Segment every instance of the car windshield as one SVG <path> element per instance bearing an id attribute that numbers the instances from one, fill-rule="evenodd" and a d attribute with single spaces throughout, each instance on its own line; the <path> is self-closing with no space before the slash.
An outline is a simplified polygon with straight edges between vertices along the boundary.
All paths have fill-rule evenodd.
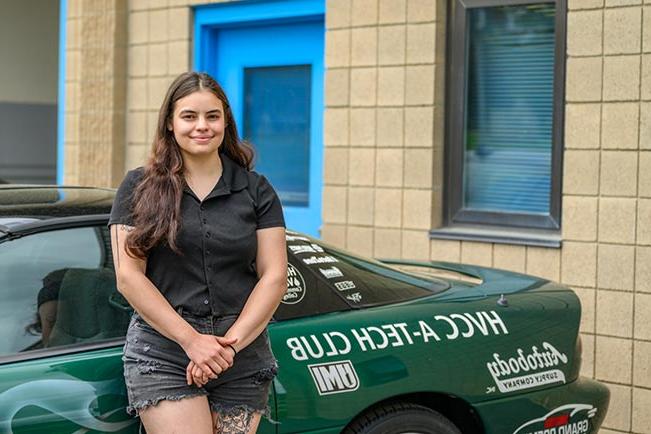
<path id="1" fill-rule="evenodd" d="M 447 282 L 423 274 L 406 272 L 372 259 L 367 258 L 345 251 L 309 237 L 294 233 L 288 231 L 287 239 L 289 254 L 313 273 L 335 293 L 346 301 L 351 307 L 366 307 L 405 301 L 430 295 L 443 291 L 449 287 Z"/>

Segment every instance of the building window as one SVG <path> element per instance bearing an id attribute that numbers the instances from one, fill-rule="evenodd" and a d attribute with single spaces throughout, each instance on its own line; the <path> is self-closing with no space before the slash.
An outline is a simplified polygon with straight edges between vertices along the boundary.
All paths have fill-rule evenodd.
<path id="1" fill-rule="evenodd" d="M 449 93 L 446 194 L 447 222 L 449 226 L 473 224 L 557 230 L 560 226 L 565 49 L 565 1 L 452 0 L 448 84 Z"/>

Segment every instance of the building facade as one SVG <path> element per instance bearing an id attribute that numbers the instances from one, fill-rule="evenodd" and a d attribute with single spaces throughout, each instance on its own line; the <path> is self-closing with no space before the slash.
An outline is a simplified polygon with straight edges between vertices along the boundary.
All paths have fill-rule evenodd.
<path id="1" fill-rule="evenodd" d="M 651 243 L 651 0 L 561 0 L 548 2 L 429 0 L 294 0 L 305 13 L 281 19 L 291 8 L 263 12 L 247 10 L 248 4 L 266 7 L 285 0 L 216 2 L 181 0 L 66 0 L 65 56 L 64 181 L 68 184 L 117 186 L 127 169 L 141 165 L 146 159 L 164 92 L 173 78 L 185 70 L 217 68 L 202 41 L 212 33 L 288 21 L 296 24 L 323 23 L 323 64 L 311 63 L 312 85 L 321 67 L 323 84 L 320 107 L 318 89 L 311 88 L 311 133 L 317 134 L 309 154 L 309 184 L 318 191 L 310 190 L 310 201 L 319 205 L 312 217 L 323 240 L 370 256 L 463 262 L 529 273 L 571 285 L 582 301 L 583 373 L 607 383 L 613 395 L 603 433 L 651 433 Z M 541 86 L 518 87 L 523 77 L 517 70 L 536 77 Z M 269 28 L 269 45 L 281 39 L 286 29 Z M 500 84 L 500 74 L 511 69 L 517 71 Z M 522 141 L 507 146 L 505 137 L 522 137 Z M 306 215 L 292 214 L 290 223 L 307 219 Z M 514 106 L 508 102 L 520 98 L 526 103 Z M 236 9 L 222 14 L 224 3 Z"/>

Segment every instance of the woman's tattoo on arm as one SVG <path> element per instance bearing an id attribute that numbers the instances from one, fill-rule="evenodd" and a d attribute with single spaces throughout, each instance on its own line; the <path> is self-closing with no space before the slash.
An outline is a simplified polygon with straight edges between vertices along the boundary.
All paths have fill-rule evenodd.
<path id="1" fill-rule="evenodd" d="M 131 232 L 134 228 L 131 226 L 125 225 L 121 224 L 123 225 L 114 225 L 114 234 L 116 246 L 116 250 L 115 265 L 118 270 L 120 266 L 120 254 L 119 237 L 117 232 L 118 228 L 123 231 L 127 232 Z"/>

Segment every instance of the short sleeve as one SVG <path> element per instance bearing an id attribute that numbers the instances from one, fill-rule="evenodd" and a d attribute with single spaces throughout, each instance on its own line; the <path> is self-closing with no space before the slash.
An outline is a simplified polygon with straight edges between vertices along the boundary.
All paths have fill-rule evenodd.
<path id="1" fill-rule="evenodd" d="M 256 197 L 257 195 L 256 205 L 257 225 L 257 229 L 260 229 L 274 227 L 285 227 L 285 224 L 282 207 L 281 203 L 274 189 L 265 177 L 260 175 L 257 180 Z"/>
<path id="2" fill-rule="evenodd" d="M 133 225 L 132 218 L 132 194 L 141 178 L 142 178 L 143 171 L 142 167 L 128 172 L 118 189 L 112 206 L 108 225 L 116 224 Z"/>

